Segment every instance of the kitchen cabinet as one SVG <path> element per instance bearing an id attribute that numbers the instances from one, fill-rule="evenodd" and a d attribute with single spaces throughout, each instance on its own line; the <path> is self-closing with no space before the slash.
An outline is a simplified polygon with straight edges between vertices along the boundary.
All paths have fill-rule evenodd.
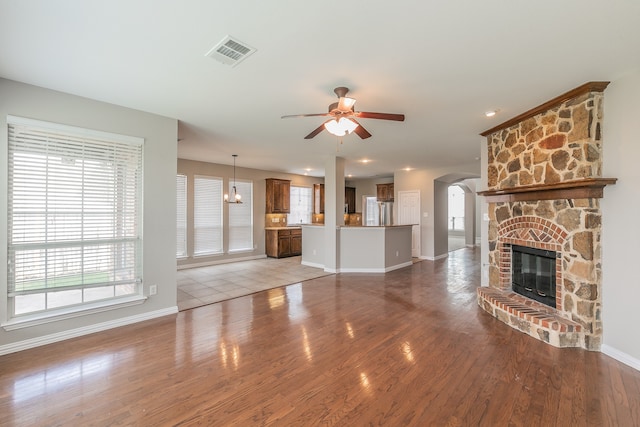
<path id="1" fill-rule="evenodd" d="M 382 202 L 394 202 L 394 183 L 388 183 L 386 184 L 377 184 L 377 201 Z"/>
<path id="2" fill-rule="evenodd" d="M 313 214 L 324 214 L 325 197 L 324 184 L 313 184 Z"/>
<path id="3" fill-rule="evenodd" d="M 325 193 L 324 184 L 314 184 L 313 193 L 313 214 L 323 214 L 325 210 Z M 356 213 L 356 188 L 352 187 L 345 187 L 345 203 L 347 206 L 347 213 Z"/>
<path id="4" fill-rule="evenodd" d="M 351 214 L 356 212 L 356 188 L 352 187 L 345 187 L 345 203 L 347 206 L 347 213 Z"/>
<path id="5" fill-rule="evenodd" d="M 302 232 L 301 228 L 292 228 L 269 229 L 265 230 L 265 239 L 266 253 L 268 257 L 280 258 L 301 255 L 302 251 Z"/>
<path id="6" fill-rule="evenodd" d="M 272 213 L 278 213 L 282 214 L 286 213 L 290 213 L 290 180 L 268 178 L 266 181 L 266 204 L 265 213 L 269 214 Z"/>

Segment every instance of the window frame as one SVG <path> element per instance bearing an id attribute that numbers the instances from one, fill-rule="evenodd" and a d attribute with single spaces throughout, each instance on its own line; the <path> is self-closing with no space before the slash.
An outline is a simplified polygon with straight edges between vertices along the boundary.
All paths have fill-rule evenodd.
<path id="1" fill-rule="evenodd" d="M 187 215 L 188 193 L 188 179 L 187 175 L 178 173 L 176 176 L 176 258 L 177 260 L 188 258 L 188 219 Z M 182 243 L 184 249 L 182 253 L 179 253 L 180 240 L 179 237 L 181 228 L 183 229 L 182 235 L 184 236 Z M 181 227 L 181 221 L 184 223 L 184 227 Z"/>
<path id="2" fill-rule="evenodd" d="M 194 213 L 193 226 L 193 257 L 196 258 L 215 256 L 224 254 L 224 223 L 223 200 L 224 179 L 220 177 L 204 175 L 194 175 L 193 206 Z M 219 240 L 213 240 L 219 244 L 213 250 L 198 251 L 198 239 L 202 236 L 198 236 L 199 225 L 198 227 L 199 203 L 202 203 L 198 194 L 198 180 L 210 180 L 219 184 L 219 194 L 212 194 L 213 207 L 217 210 L 215 212 L 220 216 L 217 225 L 214 225 L 214 229 L 219 229 Z M 216 221 L 215 216 L 212 221 Z"/>
<path id="3" fill-rule="evenodd" d="M 144 138 L 130 136 L 8 115 L 7 120 L 7 246 L 7 287 L 2 296 L 8 310 L 2 326 L 8 330 L 69 318 L 143 302 L 143 252 L 142 235 Z M 29 251 L 41 258 L 45 252 L 44 273 L 32 272 L 28 274 L 39 282 L 38 274 L 44 274 L 43 291 L 24 288 L 29 285 L 23 269 L 30 265 L 26 261 L 16 264 L 16 254 L 25 253 L 27 257 Z M 85 258 L 93 251 L 101 247 L 112 247 L 116 254 L 126 255 L 129 260 L 126 265 L 110 256 L 115 270 L 105 278 L 90 280 L 92 268 L 103 271 L 107 255 L 95 255 L 100 258 Z M 101 215 L 113 215 L 118 238 L 106 236 L 91 219 L 99 204 Z M 45 308 L 17 313 L 16 309 L 19 296 L 43 294 Z M 106 178 L 111 177 L 114 187 L 105 186 L 116 195 L 112 202 L 106 202 L 104 197 L 97 201 L 100 193 L 89 186 L 103 185 L 102 181 L 93 176 L 98 169 L 106 170 Z M 80 303 L 56 305 L 48 299 L 54 297 L 54 292 L 80 291 Z M 56 228 L 45 225 L 41 231 L 26 222 L 34 214 L 45 219 L 45 224 L 54 219 Z M 112 295 L 105 297 L 87 294 L 89 290 L 107 289 L 112 287 Z M 40 162 L 39 167 L 27 168 L 22 163 L 30 157 Z M 68 179 L 74 168 L 82 171 L 79 177 L 81 184 Z M 64 249 L 77 254 L 69 261 L 57 254 Z M 66 265 L 71 263 L 71 273 L 61 274 L 60 262 Z M 67 191 L 70 202 L 67 207 L 61 194 Z M 56 285 L 56 281 L 66 277 L 67 282 L 64 286 Z M 118 295 L 120 283 L 129 287 L 124 292 Z M 81 282 L 68 284 L 78 274 Z M 130 249 L 123 249 L 122 245 L 130 245 Z M 125 271 L 121 277 L 116 271 Z M 63 205 L 68 212 L 61 212 Z"/>
<path id="4" fill-rule="evenodd" d="M 313 213 L 313 187 L 309 186 L 295 185 L 290 185 L 290 212 L 287 217 L 287 223 L 291 225 L 298 224 L 308 224 L 312 223 Z M 308 199 L 309 203 L 308 206 L 308 212 L 305 213 L 305 219 L 300 216 L 294 217 L 291 211 L 294 211 L 294 207 L 300 203 L 293 200 L 295 191 L 293 189 L 301 189 L 308 190 Z M 300 219 L 300 222 L 295 220 Z"/>
<path id="5" fill-rule="evenodd" d="M 236 180 L 235 185 L 237 189 L 237 193 L 242 196 L 242 204 L 231 203 L 227 203 L 228 207 L 228 218 L 227 222 L 228 238 L 228 244 L 227 253 L 231 254 L 235 253 L 253 251 L 254 249 L 254 241 L 253 237 L 254 233 L 253 206 L 253 180 Z M 249 240 L 245 242 L 245 247 L 231 249 L 234 228 L 232 222 L 239 217 L 234 214 L 234 210 L 248 210 L 248 215 L 249 223 L 237 226 L 249 229 Z M 235 183 L 229 180 L 228 187 L 228 193 L 232 198 L 232 189 Z"/>

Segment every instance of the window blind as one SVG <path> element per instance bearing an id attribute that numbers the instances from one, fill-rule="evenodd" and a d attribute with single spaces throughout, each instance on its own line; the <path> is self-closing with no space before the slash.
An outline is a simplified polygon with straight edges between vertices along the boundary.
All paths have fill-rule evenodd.
<path id="1" fill-rule="evenodd" d="M 202 176 L 196 176 L 194 179 L 194 255 L 198 256 L 223 253 L 222 212 L 222 202 L 223 198 L 222 194 L 223 182 L 221 178 Z"/>
<path id="2" fill-rule="evenodd" d="M 183 258 L 187 257 L 187 176 L 178 174 L 176 178 L 176 258 Z"/>
<path id="3" fill-rule="evenodd" d="M 8 295 L 14 316 L 99 300 L 140 293 L 142 250 L 141 220 L 142 204 L 142 139 L 9 116 L 8 121 Z"/>
<path id="4" fill-rule="evenodd" d="M 253 249 L 253 220 L 252 197 L 253 183 L 248 181 L 237 181 L 236 184 L 237 193 L 242 196 L 242 204 L 229 203 L 229 252 Z M 229 182 L 229 194 L 232 194 L 233 183 Z"/>

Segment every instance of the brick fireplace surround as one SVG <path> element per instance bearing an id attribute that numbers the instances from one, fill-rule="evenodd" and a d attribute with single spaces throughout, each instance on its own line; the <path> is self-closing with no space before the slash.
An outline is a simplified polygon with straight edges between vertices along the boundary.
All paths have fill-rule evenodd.
<path id="1" fill-rule="evenodd" d="M 483 133 L 488 142 L 488 189 L 479 193 L 489 201 L 489 287 L 478 287 L 478 303 L 487 312 L 512 327 L 557 347 L 580 347 L 590 350 L 600 350 L 602 334 L 601 309 L 601 278 L 602 268 L 600 255 L 601 215 L 599 199 L 603 196 L 604 186 L 615 183 L 615 178 L 601 178 L 603 93 L 609 82 L 590 82 Z M 558 252 L 561 256 L 556 259 L 556 308 L 549 307 L 513 292 L 511 288 L 511 248 L 513 244 Z"/>

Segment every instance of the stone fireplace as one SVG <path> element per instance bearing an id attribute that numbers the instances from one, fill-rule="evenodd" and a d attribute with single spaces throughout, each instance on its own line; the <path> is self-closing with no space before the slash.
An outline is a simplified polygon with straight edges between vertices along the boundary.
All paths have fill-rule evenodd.
<path id="1" fill-rule="evenodd" d="M 603 93 L 608 83 L 592 81 L 483 133 L 488 142 L 488 189 L 479 193 L 489 201 L 489 286 L 478 288 L 478 303 L 483 309 L 508 325 L 557 347 L 580 347 L 591 350 L 600 350 L 602 332 L 601 313 L 601 283 L 602 267 L 600 258 L 601 224 L 600 200 L 605 185 L 616 183 L 614 178 L 602 178 L 602 135 Z M 512 252 L 514 247 L 533 248 L 532 253 L 554 253 L 555 292 L 554 307 L 512 291 Z"/>

